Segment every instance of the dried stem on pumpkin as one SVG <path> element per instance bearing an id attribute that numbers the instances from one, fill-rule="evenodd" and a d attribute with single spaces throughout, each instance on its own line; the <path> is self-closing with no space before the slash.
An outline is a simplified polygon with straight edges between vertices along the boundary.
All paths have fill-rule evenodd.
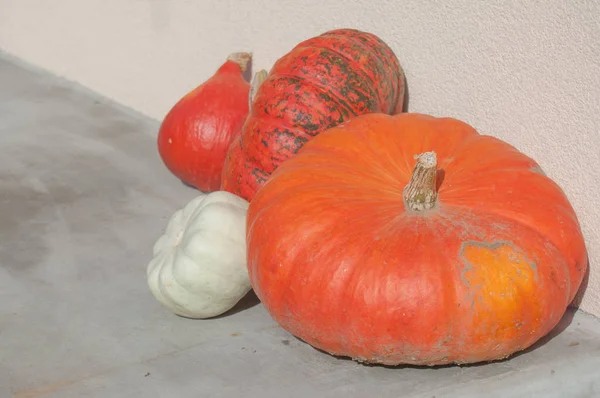
<path id="1" fill-rule="evenodd" d="M 435 207 L 437 198 L 436 184 L 437 164 L 437 157 L 435 152 L 427 152 L 414 156 L 417 161 L 409 182 L 403 191 L 403 195 L 406 208 L 413 211 L 421 211 L 428 210 Z"/>
<path id="2" fill-rule="evenodd" d="M 228 61 L 232 61 L 238 64 L 239 65 L 242 72 L 246 72 L 247 66 L 249 62 L 252 58 L 253 54 L 249 52 L 237 52 L 229 55 L 227 58 Z"/>
<path id="3" fill-rule="evenodd" d="M 251 82 L 251 87 L 248 100 L 249 100 L 249 106 L 251 109 L 252 102 L 259 88 L 266 79 L 268 75 L 267 71 L 263 69 L 255 73 Z"/>

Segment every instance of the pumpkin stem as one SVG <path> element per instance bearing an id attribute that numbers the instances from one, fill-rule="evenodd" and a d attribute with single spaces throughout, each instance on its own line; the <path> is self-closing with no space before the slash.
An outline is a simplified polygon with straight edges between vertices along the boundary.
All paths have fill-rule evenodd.
<path id="1" fill-rule="evenodd" d="M 267 71 L 263 69 L 255 73 L 255 74 L 251 82 L 251 86 L 248 101 L 249 99 L 249 107 L 251 107 L 252 102 L 260 86 L 266 79 L 268 75 Z"/>
<path id="2" fill-rule="evenodd" d="M 426 152 L 415 156 L 417 162 L 414 168 L 409 182 L 403 191 L 403 195 L 406 208 L 413 211 L 420 211 L 432 209 L 436 205 L 437 195 L 436 189 L 437 157 L 435 152 Z"/>
<path id="3" fill-rule="evenodd" d="M 242 72 L 242 73 L 246 71 L 248 63 L 252 58 L 252 53 L 246 52 L 238 52 L 230 54 L 227 58 L 227 61 L 232 61 L 238 64 Z"/>

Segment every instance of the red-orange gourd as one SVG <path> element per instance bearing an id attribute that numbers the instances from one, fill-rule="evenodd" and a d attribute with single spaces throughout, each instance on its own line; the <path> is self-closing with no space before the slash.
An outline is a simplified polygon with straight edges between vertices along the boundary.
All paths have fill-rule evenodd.
<path id="1" fill-rule="evenodd" d="M 527 348 L 555 327 L 579 288 L 587 267 L 587 253 L 577 217 L 561 188 L 541 171 L 537 163 L 505 142 L 490 136 L 479 135 L 471 126 L 454 119 L 415 114 L 385 115 L 363 115 L 319 135 L 279 168 L 253 198 L 247 216 L 247 265 L 254 290 L 273 318 L 286 330 L 323 351 L 371 363 L 429 365 L 478 362 L 500 359 Z"/>
<path id="2" fill-rule="evenodd" d="M 248 112 L 248 100 L 250 85 L 244 78 L 243 74 L 251 57 L 251 53 L 234 53 L 229 56 L 227 60 L 216 72 L 213 76 L 180 99 L 164 118 L 158 134 L 158 151 L 165 165 L 173 174 L 185 183 L 205 192 L 219 191 L 224 161 L 228 148 L 234 138 L 238 136 Z"/>
<path id="3" fill-rule="evenodd" d="M 269 176 L 280 164 L 293 155 L 308 141 L 323 131 L 360 114 L 376 112 L 394 114 L 402 111 L 405 91 L 404 73 L 393 51 L 379 38 L 373 34 L 351 29 L 337 29 L 302 42 L 276 62 L 263 83 L 257 88 L 248 117 L 241 134 L 231 145 L 225 162 L 222 188 L 249 201 Z"/>

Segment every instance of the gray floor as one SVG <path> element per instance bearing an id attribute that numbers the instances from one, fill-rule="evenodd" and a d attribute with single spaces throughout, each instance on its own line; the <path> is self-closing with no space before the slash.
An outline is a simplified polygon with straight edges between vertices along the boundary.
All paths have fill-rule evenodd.
<path id="1" fill-rule="evenodd" d="M 328 356 L 309 347 L 276 326 L 254 296 L 249 295 L 235 311 L 217 319 L 197 321 L 176 317 L 158 305 L 146 286 L 145 271 L 153 243 L 167 223 L 168 217 L 196 194 L 168 173 L 157 156 L 154 138 L 158 124 L 95 95 L 82 88 L 29 67 L 5 55 L 0 57 L 0 397 L 87 397 L 341 397 L 600 397 L 600 321 L 585 314 L 568 312 L 559 328 L 532 350 L 504 362 L 479 366 L 432 369 L 370 367 Z"/>

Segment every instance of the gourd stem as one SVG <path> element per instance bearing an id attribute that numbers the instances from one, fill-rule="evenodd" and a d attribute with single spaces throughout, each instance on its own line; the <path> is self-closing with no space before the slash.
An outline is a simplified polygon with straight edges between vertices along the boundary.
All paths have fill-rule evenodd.
<path id="1" fill-rule="evenodd" d="M 267 71 L 263 69 L 255 73 L 251 82 L 251 86 L 248 99 L 250 109 L 253 100 L 260 86 L 266 79 L 268 75 Z"/>
<path id="2" fill-rule="evenodd" d="M 437 198 L 436 184 L 437 164 L 437 157 L 435 152 L 426 152 L 415 156 L 417 162 L 413 170 L 410 181 L 403 190 L 403 195 L 406 208 L 411 211 L 422 211 L 431 209 L 436 206 Z"/>
<path id="3" fill-rule="evenodd" d="M 238 64 L 242 72 L 242 73 L 246 71 L 248 63 L 252 58 L 252 53 L 248 52 L 238 52 L 230 54 L 227 58 L 227 61 L 232 61 Z"/>

